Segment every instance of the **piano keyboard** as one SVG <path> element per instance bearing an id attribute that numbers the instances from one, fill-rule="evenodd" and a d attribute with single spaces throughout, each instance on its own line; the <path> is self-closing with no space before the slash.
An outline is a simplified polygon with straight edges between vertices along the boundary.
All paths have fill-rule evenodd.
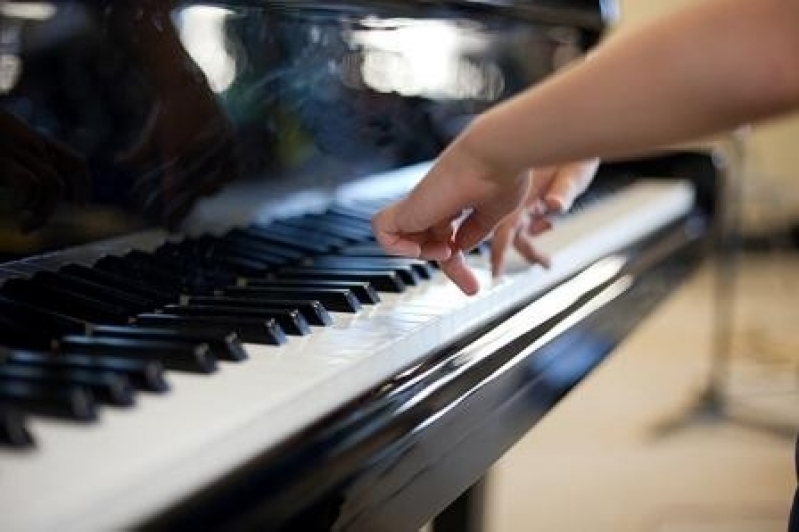
<path id="1" fill-rule="evenodd" d="M 551 268 L 530 267 L 513 256 L 506 275 L 492 280 L 485 256 L 470 256 L 483 286 L 477 296 L 466 297 L 436 269 L 421 261 L 385 257 L 370 238 L 368 203 L 349 201 L 350 190 L 325 213 L 272 221 L 220 235 L 163 244 L 158 234 L 125 241 L 135 249 L 125 252 L 114 242 L 7 266 L 0 294 L 0 335 L 10 346 L 0 356 L 0 434 L 25 449 L 0 448 L 0 501 L 4 529 L 49 530 L 114 529 L 129 526 L 164 509 L 261 452 L 272 447 L 488 321 L 522 305 L 605 256 L 626 247 L 687 214 L 694 204 L 692 187 L 683 181 L 638 181 L 560 221 L 552 231 L 539 237 L 536 245 L 551 258 Z M 418 179 L 426 167 L 414 167 L 392 183 Z M 30 413 L 23 424 L 19 412 Z"/>

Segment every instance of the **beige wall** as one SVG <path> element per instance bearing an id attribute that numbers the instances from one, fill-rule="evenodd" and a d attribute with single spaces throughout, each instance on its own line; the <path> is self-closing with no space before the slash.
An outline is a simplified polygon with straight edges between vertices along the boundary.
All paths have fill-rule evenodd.
<path id="1" fill-rule="evenodd" d="M 747 200 L 752 210 L 769 213 L 776 221 L 786 218 L 796 219 L 799 215 L 799 112 L 771 123 L 755 126 L 749 145 L 749 153 L 747 169 L 747 180 L 749 192 Z M 620 25 L 625 26 L 641 23 L 653 17 L 660 16 L 676 8 L 689 5 L 700 0 L 620 0 L 621 16 Z"/>

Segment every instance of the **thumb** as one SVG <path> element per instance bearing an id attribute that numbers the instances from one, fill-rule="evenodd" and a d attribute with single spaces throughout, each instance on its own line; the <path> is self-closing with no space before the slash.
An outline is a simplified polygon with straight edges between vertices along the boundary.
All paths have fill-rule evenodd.
<path id="1" fill-rule="evenodd" d="M 372 226 L 376 239 L 385 250 L 394 255 L 413 257 L 419 257 L 421 253 L 421 244 L 412 237 L 413 233 L 408 233 L 402 230 L 399 221 L 399 213 L 405 199 L 390 205 L 377 213 L 372 219 Z"/>
<path id="2" fill-rule="evenodd" d="M 564 213 L 568 211 L 577 197 L 587 189 L 593 179 L 599 165 L 599 159 L 591 160 L 565 165 L 558 169 L 548 189 L 543 193 L 543 198 L 550 212 L 557 213 Z"/>

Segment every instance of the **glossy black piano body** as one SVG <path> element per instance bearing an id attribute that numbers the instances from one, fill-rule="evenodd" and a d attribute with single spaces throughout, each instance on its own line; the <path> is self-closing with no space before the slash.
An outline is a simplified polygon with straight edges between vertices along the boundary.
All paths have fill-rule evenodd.
<path id="1" fill-rule="evenodd" d="M 62 205 L 41 232 L 25 237 L 15 232 L 20 207 L 4 197 L 3 252 L 17 259 L 0 265 L 0 281 L 27 279 L 42 270 L 57 270 L 83 254 L 80 248 L 43 255 L 52 248 L 145 229 L 171 221 L 195 206 L 182 228 L 191 235 L 221 234 L 252 219 L 264 223 L 318 207 L 341 187 L 371 174 L 431 159 L 473 115 L 580 56 L 600 39 L 615 6 L 602 1 L 375 1 L 371 2 L 249 1 L 162 3 L 143 0 L 107 1 L 47 2 L 32 10 L 17 2 L 1 3 L 0 38 L 0 108 L 42 134 L 60 140 L 82 156 L 93 179 L 90 204 L 79 207 Z M 581 271 L 559 282 L 551 292 L 573 294 L 568 306 L 553 305 L 543 294 L 510 305 L 466 335 L 444 339 L 431 354 L 352 397 L 328 415 L 156 512 L 139 516 L 130 524 L 148 529 L 367 530 L 414 530 L 440 513 L 472 485 L 567 392 L 605 358 L 615 345 L 707 255 L 722 171 L 715 156 L 682 151 L 602 166 L 595 191 L 644 176 L 690 180 L 696 191 L 695 207 L 669 224 L 606 257 L 617 269 L 586 284 Z M 91 265 L 97 251 L 120 256 L 152 237 L 127 236 L 91 247 Z"/>

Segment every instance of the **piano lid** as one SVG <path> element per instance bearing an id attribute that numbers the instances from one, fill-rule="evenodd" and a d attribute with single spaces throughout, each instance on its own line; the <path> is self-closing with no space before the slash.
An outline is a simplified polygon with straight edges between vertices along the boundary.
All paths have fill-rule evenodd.
<path id="1" fill-rule="evenodd" d="M 615 11 L 613 2 L 597 0 L 348 1 L 342 2 L 239 0 L 220 2 L 141 0 L 96 0 L 43 2 L 0 0 L 0 256 L 21 256 L 157 224 L 177 227 L 200 200 L 232 186 L 268 196 L 312 188 L 327 189 L 364 175 L 434 157 L 474 115 L 554 71 L 592 46 Z"/>

